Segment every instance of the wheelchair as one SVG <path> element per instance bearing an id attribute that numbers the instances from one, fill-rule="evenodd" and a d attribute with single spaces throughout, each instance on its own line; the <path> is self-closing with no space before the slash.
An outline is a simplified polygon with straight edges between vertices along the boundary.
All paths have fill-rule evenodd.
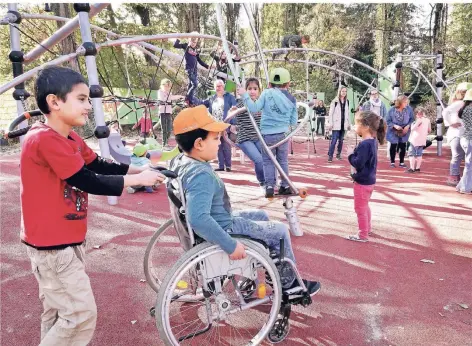
<path id="1" fill-rule="evenodd" d="M 166 185 L 172 217 L 157 230 L 147 247 L 144 263 L 147 281 L 158 294 L 156 305 L 151 311 L 161 338 L 166 345 L 255 345 L 282 342 L 289 333 L 289 319 L 292 305 L 309 306 L 312 301 L 296 267 L 290 259 L 271 253 L 264 242 L 233 234 L 245 247 L 247 256 L 243 260 L 234 261 L 218 246 L 205 241 L 192 230 L 185 216 L 186 205 L 181 181 L 173 171 L 174 175 L 166 174 L 168 178 Z M 283 290 L 277 266 L 291 265 L 301 286 L 290 290 Z M 150 260 L 155 250 L 161 251 L 157 265 Z M 281 239 L 281 254 L 284 254 L 284 245 Z M 164 253 L 170 249 L 169 255 Z"/>

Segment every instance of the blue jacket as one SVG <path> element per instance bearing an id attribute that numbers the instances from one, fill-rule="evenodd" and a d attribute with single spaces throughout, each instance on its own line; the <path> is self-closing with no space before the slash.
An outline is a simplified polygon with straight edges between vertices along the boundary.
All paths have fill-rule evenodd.
<path id="1" fill-rule="evenodd" d="M 226 92 L 223 96 L 224 101 L 223 120 L 225 120 L 231 107 L 236 106 L 237 102 L 235 97 L 231 94 Z M 205 105 L 208 109 L 211 114 L 212 112 L 212 107 L 213 103 L 217 96 L 216 94 L 204 100 L 198 99 L 197 97 L 193 97 L 192 102 L 195 105 Z M 233 118 L 230 122 L 231 124 L 235 124 L 236 122 L 236 118 Z"/>
<path id="2" fill-rule="evenodd" d="M 401 113 L 394 107 L 391 107 L 388 112 L 385 120 L 387 124 L 387 134 L 386 138 L 388 142 L 395 144 L 400 143 L 398 142 L 404 143 L 408 142 L 409 137 L 411 130 L 411 126 L 405 135 L 401 137 L 397 135 L 397 131 L 392 126 L 397 125 L 404 127 L 411 124 L 414 120 L 414 116 L 413 111 L 411 107 L 407 106 Z"/>
<path id="3" fill-rule="evenodd" d="M 186 65 L 185 69 L 188 71 L 192 72 L 197 70 L 197 62 L 202 66 L 208 69 L 209 67 L 200 57 L 198 52 L 193 48 L 188 45 L 188 43 L 183 43 L 181 44 L 179 39 L 177 39 L 174 44 L 174 48 L 179 48 L 185 50 L 184 57 L 185 57 Z"/>
<path id="4" fill-rule="evenodd" d="M 277 88 L 270 88 L 263 91 L 258 100 L 252 101 L 248 93 L 244 93 L 242 97 L 247 107 L 250 112 L 257 112 L 262 111 L 260 130 L 263 135 L 284 133 L 288 131 L 290 125 L 297 125 L 298 116 L 296 102 L 292 95 Z"/>

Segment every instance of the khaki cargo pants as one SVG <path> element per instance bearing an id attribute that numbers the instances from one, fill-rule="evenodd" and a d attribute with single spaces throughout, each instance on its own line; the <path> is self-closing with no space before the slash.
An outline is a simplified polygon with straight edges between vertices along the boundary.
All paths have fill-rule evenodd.
<path id="1" fill-rule="evenodd" d="M 88 276 L 85 272 L 84 245 L 57 250 L 37 250 L 27 245 L 27 253 L 30 258 L 33 272 L 39 284 L 39 298 L 43 305 L 44 310 L 41 316 L 41 341 L 40 346 L 80 346 L 87 345 L 92 338 L 96 326 L 97 310 L 95 301 Z"/>

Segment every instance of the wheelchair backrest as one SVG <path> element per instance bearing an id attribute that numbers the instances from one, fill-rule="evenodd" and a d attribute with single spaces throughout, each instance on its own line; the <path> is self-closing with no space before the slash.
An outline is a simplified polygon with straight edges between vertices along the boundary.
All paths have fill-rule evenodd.
<path id="1" fill-rule="evenodd" d="M 186 202 L 182 184 L 180 177 L 173 179 L 169 179 L 166 185 L 167 193 L 170 203 L 171 216 L 174 222 L 174 226 L 180 241 L 182 247 L 186 251 L 192 248 L 193 246 L 201 241 L 200 237 L 194 233 L 186 217 Z M 183 154 L 181 154 L 171 160 L 170 167 L 171 170 L 178 174 L 179 164 Z"/>

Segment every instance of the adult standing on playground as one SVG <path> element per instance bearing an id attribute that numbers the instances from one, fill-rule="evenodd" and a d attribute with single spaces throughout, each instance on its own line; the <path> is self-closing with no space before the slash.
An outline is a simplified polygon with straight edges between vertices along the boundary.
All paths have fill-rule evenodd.
<path id="1" fill-rule="evenodd" d="M 414 120 L 414 115 L 411 107 L 408 106 L 408 98 L 401 94 L 395 101 L 394 107 L 391 107 L 387 114 L 386 120 L 387 126 L 387 139 L 390 143 L 390 155 L 391 167 L 395 167 L 395 162 L 397 147 L 399 148 L 399 161 L 400 159 L 399 167 L 406 167 L 404 160 L 406 152 L 406 144 L 409 138 L 411 124 Z"/>
<path id="2" fill-rule="evenodd" d="M 465 153 L 460 144 L 460 138 L 463 134 L 465 130 L 463 122 L 458 116 L 459 110 L 463 107 L 464 103 L 463 99 L 466 93 L 467 89 L 472 89 L 472 83 L 460 83 L 457 87 L 450 104 L 442 113 L 445 125 L 449 127 L 446 134 L 451 150 L 450 173 L 446 183 L 450 186 L 456 186 L 460 179 L 460 166 L 465 157 Z"/>
<path id="3" fill-rule="evenodd" d="M 381 100 L 379 96 L 379 93 L 377 89 L 371 89 L 370 92 L 370 96 L 369 100 L 364 103 L 361 108 L 362 111 L 371 111 L 383 118 L 385 121 L 385 119 L 387 115 L 387 110 L 385 105 Z"/>
<path id="4" fill-rule="evenodd" d="M 211 115 L 218 121 L 224 121 L 226 118 L 230 109 L 237 104 L 236 98 L 231 94 L 225 91 L 225 82 L 217 78 L 214 83 L 216 94 L 205 100 L 201 100 L 196 97 L 192 97 L 191 103 L 194 105 L 205 105 L 208 109 Z M 226 165 L 226 171 L 230 173 L 232 164 L 231 159 L 231 145 L 221 135 L 218 153 L 218 158 L 219 168 L 214 171 L 224 171 Z M 236 120 L 232 119 L 229 123 L 234 124 Z M 225 130 L 229 133 L 230 129 Z"/>
<path id="5" fill-rule="evenodd" d="M 184 96 L 171 94 L 172 82 L 168 79 L 162 79 L 160 84 L 160 88 L 158 91 L 159 109 L 159 113 L 162 132 L 163 147 L 168 146 L 168 140 L 172 131 L 172 101 L 175 101 L 186 98 Z M 157 123 L 154 127 L 154 130 L 158 125 Z"/>
<path id="6" fill-rule="evenodd" d="M 472 194 L 472 89 L 469 89 L 465 95 L 464 99 L 464 103 L 463 107 L 459 110 L 458 114 L 459 118 L 463 121 L 464 125 L 464 132 L 460 139 L 461 146 L 465 153 L 465 163 L 463 175 L 460 180 L 456 188 L 457 191 L 464 194 Z"/>
<path id="7" fill-rule="evenodd" d="M 333 159 L 333 156 L 336 145 L 338 142 L 336 159 L 341 160 L 341 154 L 343 147 L 343 143 L 345 132 L 350 130 L 351 128 L 349 109 L 349 101 L 347 98 L 347 88 L 343 86 L 339 89 L 337 97 L 331 102 L 329 112 L 326 123 L 326 127 L 328 131 L 333 131 L 328 153 L 328 162 L 331 163 Z"/>
<path id="8" fill-rule="evenodd" d="M 316 133 L 319 134 L 319 130 L 321 126 L 321 135 L 325 137 L 325 128 L 326 108 L 322 100 L 318 100 L 317 104 L 313 109 L 315 113 L 316 119 Z"/>

